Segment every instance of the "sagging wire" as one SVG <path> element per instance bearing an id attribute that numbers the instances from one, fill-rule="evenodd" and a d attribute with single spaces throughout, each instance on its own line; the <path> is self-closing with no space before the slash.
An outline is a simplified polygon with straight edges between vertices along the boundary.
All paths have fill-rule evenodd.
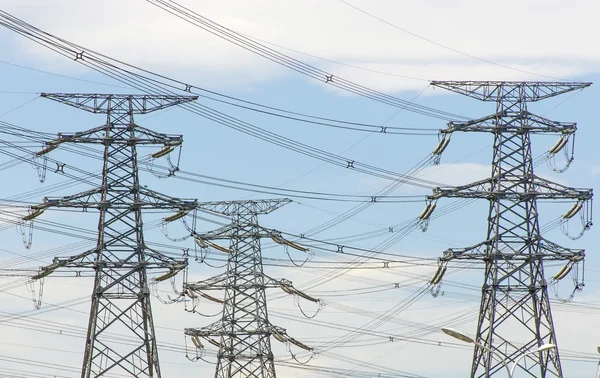
<path id="1" fill-rule="evenodd" d="M 17 222 L 16 227 L 17 233 L 19 233 L 22 237 L 23 244 L 26 249 L 30 249 L 32 245 L 33 227 L 33 221 L 26 222 L 24 221 L 19 221 L 21 222 Z"/>
<path id="2" fill-rule="evenodd" d="M 557 173 L 562 173 L 566 171 L 570 166 L 574 160 L 575 142 L 575 133 L 571 134 L 563 134 L 554 146 L 548 151 L 547 162 L 548 167 L 552 170 Z M 561 151 L 562 149 L 564 153 L 565 163 L 562 168 L 556 168 L 556 154 Z M 571 142 L 569 146 L 569 139 L 571 139 Z M 572 134 L 572 140 L 570 137 Z"/>
<path id="3" fill-rule="evenodd" d="M 183 249 L 182 259 L 185 262 L 181 263 L 176 263 L 169 267 L 169 271 L 153 279 L 150 284 L 151 293 L 163 304 L 169 304 L 180 303 L 185 300 L 185 290 L 184 286 L 187 281 L 188 271 L 188 265 L 189 249 Z M 157 287 L 159 283 L 169 279 L 172 292 L 177 295 L 174 298 L 167 294 L 167 299 L 163 299 L 160 295 Z M 178 290 L 175 283 L 175 277 L 181 272 L 183 272 L 182 286 L 182 290 Z"/>
<path id="4" fill-rule="evenodd" d="M 295 243 L 288 240 L 282 237 L 281 232 L 275 231 L 277 230 L 273 230 L 269 232 L 269 234 L 271 239 L 276 243 L 284 246 L 284 250 L 290 261 L 297 267 L 303 267 L 308 261 L 312 260 L 314 256 L 314 252 L 308 248 Z M 306 253 L 306 257 L 303 262 L 299 264 L 294 261 L 291 256 L 289 252 L 289 247 Z"/>
<path id="5" fill-rule="evenodd" d="M 175 277 L 171 277 L 169 279 L 173 292 L 178 295 L 175 297 L 170 296 L 172 295 L 167 294 L 167 299 L 165 299 L 160 295 L 157 287 L 159 283 L 158 281 L 154 280 L 151 281 L 149 287 L 150 285 L 151 294 L 156 298 L 163 304 L 172 304 L 179 303 L 183 301 L 183 294 L 177 291 L 175 284 Z"/>
<path id="6" fill-rule="evenodd" d="M 166 239 L 170 240 L 172 242 L 181 242 L 186 240 L 190 238 L 192 236 L 189 234 L 176 238 L 172 237 L 170 237 L 168 231 L 168 227 L 169 221 L 164 220 L 168 218 L 164 218 L 162 222 L 159 225 L 159 229 Z"/>
<path id="7" fill-rule="evenodd" d="M 194 344 L 195 357 L 190 357 L 188 351 L 188 347 L 187 338 L 185 334 L 184 337 L 185 357 L 190 361 L 195 362 L 199 360 L 206 362 L 203 358 L 206 353 L 206 351 L 198 336 L 191 336 L 190 339 L 191 339 L 193 344 Z"/>
<path id="8" fill-rule="evenodd" d="M 140 90 L 152 93 L 159 91 L 163 93 L 171 93 L 182 86 L 189 91 L 192 87 L 188 84 L 176 81 L 127 64 L 102 55 L 96 56 L 95 52 L 54 36 L 38 29 L 2 11 L 0 17 L 10 29 L 68 58 L 77 57 L 85 52 L 87 60 L 80 59 L 76 60 L 81 64 Z M 266 130 L 196 103 L 183 105 L 181 107 L 193 113 L 244 133 L 269 142 L 279 146 L 338 166 L 347 168 L 348 158 L 341 156 L 301 143 Z M 421 179 L 411 177 L 352 160 L 353 164 L 353 170 L 395 181 L 399 178 L 409 180 L 411 185 L 427 188 L 440 185 Z M 121 65 L 143 72 L 141 73 L 133 73 Z M 145 75 L 156 75 L 158 78 Z M 455 114 L 450 118 L 458 118 Z M 111 60 L 106 62 L 103 58 Z"/>
<path id="9" fill-rule="evenodd" d="M 44 184 L 46 178 L 47 166 L 48 158 L 45 154 L 41 157 L 42 161 L 41 163 L 37 160 L 40 159 L 40 155 L 36 153 L 36 154 L 33 155 L 31 165 L 37 170 L 39 182 Z"/>
<path id="10" fill-rule="evenodd" d="M 228 264 L 226 263 L 220 266 L 211 265 L 207 260 L 210 250 L 211 245 L 215 249 L 216 249 L 222 252 L 229 253 L 229 250 L 222 247 L 214 243 L 212 243 L 202 238 L 196 231 L 196 223 L 198 218 L 197 213 L 197 209 L 194 209 L 192 215 L 192 222 L 191 227 L 188 223 L 186 217 L 181 218 L 183 224 L 186 230 L 190 232 L 190 235 L 180 240 L 185 240 L 191 237 L 194 239 L 194 261 L 201 264 L 203 263 L 210 267 L 219 269 L 224 267 Z"/>
<path id="11" fill-rule="evenodd" d="M 276 281 L 279 287 L 286 293 L 293 296 L 294 304 L 298 307 L 305 318 L 310 319 L 315 318 L 321 310 L 325 306 L 324 302 L 320 299 L 311 296 L 299 290 L 294 287 L 291 281 L 284 279 L 278 280 L 274 280 L 270 277 L 269 280 Z M 311 302 L 319 304 L 316 312 L 312 315 L 307 315 L 300 305 L 300 297 Z"/>
<path id="12" fill-rule="evenodd" d="M 17 232 L 21 234 L 24 246 L 26 249 L 30 249 L 32 244 L 33 226 L 33 220 L 44 212 L 50 205 L 46 203 L 41 203 L 43 204 L 35 205 L 30 207 L 27 215 L 21 218 L 21 219 L 17 224 Z M 29 229 L 26 236 L 24 223 L 29 222 Z"/>
<path id="13" fill-rule="evenodd" d="M 313 315 L 307 315 L 307 314 L 302 307 L 300 303 L 300 296 L 298 295 L 293 295 L 293 301 L 294 305 L 298 308 L 304 317 L 308 319 L 312 319 L 316 317 L 325 306 L 325 303 L 321 300 L 317 300 L 318 307 L 316 311 L 315 311 Z"/>
<path id="14" fill-rule="evenodd" d="M 180 141 L 178 144 L 170 144 L 166 145 L 160 150 L 150 155 L 151 159 L 145 161 L 145 165 L 148 171 L 153 174 L 156 178 L 162 179 L 174 176 L 177 171 L 179 171 L 179 167 L 181 158 L 181 154 L 182 146 Z M 159 173 L 159 171 L 153 169 L 155 160 L 165 155 L 168 166 L 167 173 Z M 171 152 L 179 146 L 179 150 L 177 156 L 177 163 L 173 165 L 171 158 Z"/>
<path id="15" fill-rule="evenodd" d="M 208 248 L 203 247 L 199 245 L 196 238 L 193 239 L 195 240 L 194 247 L 194 260 L 198 263 L 204 263 L 209 252 Z M 198 254 L 198 249 L 200 252 L 200 254 Z"/>
<path id="16" fill-rule="evenodd" d="M 186 312 L 194 313 L 204 317 L 214 317 L 218 315 L 222 312 L 221 310 L 214 314 L 205 314 L 197 310 L 200 303 L 200 297 L 207 299 L 216 303 L 223 304 L 224 301 L 202 292 L 193 290 L 188 287 L 185 290 L 184 295 L 190 298 L 192 303 L 192 308 L 188 310 L 188 303 L 186 300 L 185 303 L 184 308 Z"/>
<path id="17" fill-rule="evenodd" d="M 230 250 L 217 244 L 204 239 L 193 231 L 192 236 L 195 242 L 194 248 L 195 252 L 195 261 L 199 263 L 203 263 L 212 268 L 217 268 L 219 269 L 224 267 L 228 264 L 227 260 L 222 266 L 211 265 L 206 259 L 209 253 L 211 247 L 221 252 L 229 254 Z M 200 260 L 198 257 L 198 248 L 200 248 Z M 205 250 L 204 255 L 202 254 Z"/>
<path id="18" fill-rule="evenodd" d="M 581 238 L 586 231 L 590 229 L 593 224 L 592 220 L 592 199 L 588 200 L 582 200 L 577 202 L 561 217 L 559 222 L 561 230 L 565 236 L 572 240 L 576 240 Z M 579 212 L 582 228 L 578 235 L 572 236 L 569 232 L 569 220 L 574 217 Z"/>
<path id="19" fill-rule="evenodd" d="M 32 297 L 33 304 L 35 309 L 38 310 L 41 308 L 43 295 L 44 279 L 42 278 L 38 280 L 36 280 L 32 279 L 27 281 L 26 284 L 26 289 L 31 293 Z M 36 294 L 36 281 L 39 281 L 39 289 L 37 295 Z"/>
<path id="20" fill-rule="evenodd" d="M 299 267 L 303 267 L 307 262 L 312 260 L 313 259 L 315 254 L 312 250 L 308 250 L 306 257 L 303 262 L 299 264 L 294 261 L 289 252 L 289 247 L 288 245 L 284 245 L 284 250 L 290 261 L 294 266 Z"/>
<path id="21" fill-rule="evenodd" d="M 583 254 L 572 257 L 549 281 L 549 285 L 554 295 L 560 303 L 568 303 L 572 301 L 576 293 L 582 291 L 585 284 L 584 279 L 585 281 L 585 264 L 584 255 Z M 561 297 L 559 290 L 559 283 L 566 275 L 570 274 L 573 282 L 573 289 L 569 295 L 565 298 Z M 582 266 L 580 271 L 579 267 L 580 262 Z M 581 281 L 579 278 L 581 270 Z"/>
<path id="22" fill-rule="evenodd" d="M 293 287 L 290 281 L 284 280 L 280 280 L 280 288 L 285 292 L 293 296 L 294 303 L 300 310 L 303 315 L 304 316 L 309 319 L 315 318 L 324 306 L 324 304 L 321 300 L 308 295 L 297 289 Z M 315 313 L 311 316 L 307 315 L 302 308 L 300 304 L 299 297 L 301 297 L 307 300 L 318 304 L 319 306 Z"/>
<path id="23" fill-rule="evenodd" d="M 309 363 L 313 358 L 317 358 L 318 354 L 314 348 L 310 347 L 303 343 L 288 335 L 285 329 L 277 326 L 272 326 L 271 332 L 273 337 L 278 341 L 285 344 L 287 350 L 292 358 L 299 364 L 304 365 Z M 304 361 L 300 361 L 293 352 L 291 348 L 291 344 L 292 344 L 311 353 L 310 357 Z"/>

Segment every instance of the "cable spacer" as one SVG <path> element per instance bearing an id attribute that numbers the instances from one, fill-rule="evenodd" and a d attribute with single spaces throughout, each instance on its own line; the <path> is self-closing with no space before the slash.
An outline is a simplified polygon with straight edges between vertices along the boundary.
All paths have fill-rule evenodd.
<path id="1" fill-rule="evenodd" d="M 65 173 L 64 170 L 65 163 L 61 163 L 63 164 L 57 162 L 56 164 L 57 166 L 55 170 L 55 173 L 63 173 L 63 174 Z"/>

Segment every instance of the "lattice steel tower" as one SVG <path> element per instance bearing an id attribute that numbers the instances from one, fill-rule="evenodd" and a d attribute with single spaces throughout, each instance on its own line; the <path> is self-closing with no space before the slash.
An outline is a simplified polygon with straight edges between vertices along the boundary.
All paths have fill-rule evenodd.
<path id="1" fill-rule="evenodd" d="M 212 248 L 228 253 L 227 272 L 201 282 L 185 285 L 187 294 L 194 299 L 199 295 L 223 304 L 222 319 L 204 328 L 185 328 L 185 334 L 191 337 L 198 348 L 204 348 L 200 338 L 204 339 L 219 348 L 215 378 L 244 378 L 249 377 L 272 378 L 276 377 L 270 339 L 271 335 L 281 342 L 291 343 L 310 352 L 311 348 L 287 335 L 285 329 L 273 325 L 269 322 L 267 309 L 266 288 L 280 288 L 287 293 L 298 295 L 310 301 L 319 301 L 295 289 L 290 281 L 284 279 L 278 280 L 268 277 L 263 271 L 260 238 L 271 237 L 275 242 L 305 251 L 307 249 L 283 238 L 274 231 L 266 230 L 258 225 L 258 214 L 267 214 L 290 202 L 288 199 L 218 202 L 199 204 L 200 208 L 232 217 L 232 224 L 207 234 L 195 235 L 196 242 L 203 248 Z M 203 293 L 208 290 L 225 290 L 223 301 Z M 210 240 L 230 240 L 229 248 L 222 247 Z"/>
<path id="2" fill-rule="evenodd" d="M 563 146 L 576 129 L 576 124 L 552 121 L 530 113 L 527 109 L 527 103 L 537 101 L 589 86 L 590 83 L 531 82 L 436 82 L 432 85 L 485 101 L 496 101 L 496 112 L 488 117 L 466 122 L 450 122 L 442 132 L 444 136 L 437 153 L 444 149 L 451 134 L 458 131 L 469 132 L 488 132 L 494 134 L 494 143 L 491 178 L 463 186 L 436 189 L 430 198 L 433 202 L 442 197 L 488 199 L 490 204 L 487 237 L 484 242 L 463 249 L 447 249 L 440 260 L 440 268 L 432 280 L 433 285 L 439 283 L 449 260 L 479 260 L 485 262 L 485 273 L 476 338 L 476 342 L 484 347 L 475 347 L 470 377 L 489 377 L 498 373 L 503 376 L 504 362 L 514 361 L 519 356 L 544 344 L 557 344 L 544 273 L 544 260 L 565 260 L 567 265 L 553 279 L 561 279 L 576 264 L 584 258 L 584 251 L 563 248 L 547 240 L 539 232 L 537 199 L 571 199 L 577 202 L 563 217 L 570 217 L 592 198 L 592 190 L 576 189 L 554 183 L 535 175 L 531 149 L 530 134 L 551 133 L 562 134 L 558 145 Z M 534 377 L 563 377 L 558 348 L 530 354 L 519 362 L 517 369 Z"/>
<path id="3" fill-rule="evenodd" d="M 169 275 L 186 267 L 188 261 L 172 259 L 148 248 L 144 242 L 142 215 L 142 209 L 173 209 L 181 214 L 196 207 L 196 201 L 169 197 L 139 186 L 137 145 L 159 145 L 163 148 L 150 156 L 154 158 L 165 155 L 182 143 L 182 136 L 160 134 L 134 124 L 134 114 L 144 114 L 196 99 L 188 96 L 72 94 L 42 94 L 43 97 L 87 111 L 107 115 L 106 124 L 89 130 L 72 134 L 58 134 L 58 138 L 46 143 L 46 147 L 37 154 L 42 155 L 65 143 L 98 144 L 104 146 L 104 154 L 101 186 L 81 193 L 60 198 L 44 198 L 44 203 L 33 207 L 28 219 L 32 219 L 49 207 L 95 209 L 99 211 L 97 247 L 72 257 L 54 259 L 53 264 L 43 268 L 33 279 L 41 279 L 59 268 L 92 269 L 96 272 L 81 378 L 119 375 L 138 377 L 161 377 L 159 365 L 146 271 L 150 269 L 167 269 Z"/>

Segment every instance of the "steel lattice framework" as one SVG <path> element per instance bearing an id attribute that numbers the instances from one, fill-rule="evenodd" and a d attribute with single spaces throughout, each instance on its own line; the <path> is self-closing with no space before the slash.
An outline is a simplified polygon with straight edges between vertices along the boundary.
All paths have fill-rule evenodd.
<path id="1" fill-rule="evenodd" d="M 273 325 L 269 322 L 267 309 L 266 288 L 281 288 L 287 293 L 300 295 L 309 300 L 316 302 L 317 300 L 293 288 L 291 282 L 286 280 L 276 280 L 265 275 L 263 271 L 260 238 L 270 237 L 277 241 L 285 242 L 272 232 L 261 228 L 258 223 L 258 215 L 269 213 L 290 202 L 288 199 L 218 202 L 199 204 L 199 208 L 227 215 L 232 217 L 232 224 L 204 235 L 194 235 L 198 244 L 206 247 L 211 246 L 229 254 L 226 273 L 197 283 L 187 283 L 185 286 L 187 294 L 194 297 L 197 293 L 206 297 L 205 290 L 225 290 L 222 319 L 204 328 L 185 328 L 185 334 L 197 339 L 203 338 L 219 348 L 215 377 L 220 378 L 245 378 L 249 377 L 276 378 L 274 362 L 270 339 L 272 335 L 281 342 L 290 342 L 306 350 L 310 348 L 287 335 L 285 329 Z M 229 250 L 214 244 L 210 240 L 230 240 Z M 195 341 L 196 346 L 201 345 L 200 341 Z"/>
<path id="2" fill-rule="evenodd" d="M 165 135 L 140 127 L 134 123 L 134 114 L 143 114 L 196 99 L 188 96 L 131 95 L 69 94 L 41 94 L 46 98 L 94 113 L 107 114 L 106 124 L 89 130 L 72 134 L 59 134 L 57 139 L 46 143 L 46 147 L 37 155 L 46 153 L 64 143 L 100 144 L 104 146 L 104 154 L 101 186 L 81 193 L 60 198 L 45 198 L 43 205 L 33 206 L 33 211 L 40 212 L 49 207 L 95 209 L 99 211 L 98 237 L 96 247 L 73 257 L 55 258 L 53 264 L 43 268 L 33 279 L 43 278 L 59 268 L 89 268 L 96 272 L 81 377 L 85 378 L 109 375 L 120 375 L 136 377 L 161 377 L 160 372 L 147 277 L 147 269 L 168 269 L 171 274 L 187 266 L 187 260 L 176 260 L 149 249 L 145 243 L 143 233 L 142 209 L 169 209 L 185 211 L 195 208 L 196 200 L 184 200 L 164 195 L 139 186 L 137 145 L 158 145 L 163 147 L 154 157 L 164 155 L 183 142 L 181 135 Z M 126 338 L 126 343 L 118 342 L 119 338 Z"/>
<path id="3" fill-rule="evenodd" d="M 442 197 L 479 198 L 490 200 L 487 239 L 472 247 L 446 250 L 440 260 L 440 268 L 431 283 L 438 283 L 450 260 L 482 260 L 485 264 L 485 273 L 476 338 L 476 342 L 481 345 L 475 347 L 470 377 L 489 377 L 496 374 L 503 375 L 504 364 L 514 360 L 522 354 L 545 344 L 557 344 L 544 273 L 544 260 L 565 260 L 568 267 L 584 259 L 584 251 L 563 248 L 547 240 L 539 232 L 537 199 L 571 199 L 579 203 L 592 199 L 592 190 L 571 188 L 548 181 L 534 174 L 530 135 L 536 133 L 559 133 L 567 137 L 576 131 L 576 124 L 555 122 L 532 114 L 527 109 L 527 103 L 540 100 L 589 86 L 589 83 L 508 82 L 445 82 L 435 81 L 432 85 L 485 101 L 496 102 L 496 112 L 488 117 L 466 122 L 450 122 L 443 132 L 445 136 L 457 131 L 472 132 L 491 132 L 494 138 L 491 178 L 463 186 L 436 189 L 430 198 L 433 202 Z M 533 377 L 563 377 L 558 349 L 529 354 L 518 363 L 518 371 Z"/>

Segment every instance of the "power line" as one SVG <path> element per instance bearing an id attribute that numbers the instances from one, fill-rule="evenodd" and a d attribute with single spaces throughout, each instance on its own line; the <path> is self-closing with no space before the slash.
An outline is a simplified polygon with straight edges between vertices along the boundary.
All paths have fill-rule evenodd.
<path id="1" fill-rule="evenodd" d="M 394 24 L 351 4 L 344 0 L 338 0 L 342 3 L 372 18 L 410 35 L 427 42 L 442 48 L 473 59 L 489 64 L 510 70 L 535 76 L 548 78 L 556 80 L 566 80 L 563 79 L 528 71 L 505 65 L 486 59 L 469 54 L 427 38 Z"/>

